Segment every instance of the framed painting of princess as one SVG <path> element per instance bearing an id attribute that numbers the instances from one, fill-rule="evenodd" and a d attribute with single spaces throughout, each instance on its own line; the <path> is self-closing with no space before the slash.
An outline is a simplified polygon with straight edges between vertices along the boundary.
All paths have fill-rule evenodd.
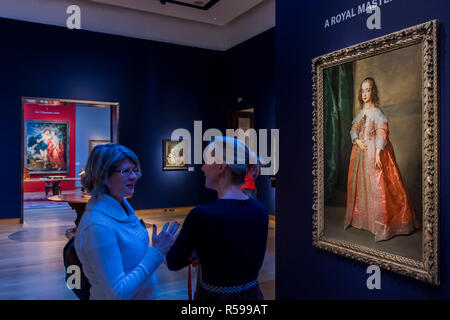
<path id="1" fill-rule="evenodd" d="M 313 162 L 314 188 L 313 243 L 315 247 L 438 285 L 439 281 L 438 251 L 439 243 L 439 132 L 437 36 L 438 21 L 431 21 L 315 58 L 312 63 L 313 83 L 313 124 L 314 154 Z"/>
<path id="2" fill-rule="evenodd" d="M 30 174 L 57 173 L 69 173 L 69 121 L 63 121 L 31 120 L 25 120 L 24 126 L 25 130 L 24 138 L 25 152 L 24 167 L 28 170 Z"/>

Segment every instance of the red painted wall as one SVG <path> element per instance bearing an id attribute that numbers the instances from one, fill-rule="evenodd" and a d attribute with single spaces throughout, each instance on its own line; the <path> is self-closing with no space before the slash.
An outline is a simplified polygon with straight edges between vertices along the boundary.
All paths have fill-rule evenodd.
<path id="1" fill-rule="evenodd" d="M 48 174 L 50 173 L 42 174 L 30 174 L 30 179 L 38 178 L 50 175 L 63 175 L 69 177 L 75 177 L 75 127 L 76 123 L 75 104 L 60 106 L 54 106 L 26 103 L 24 106 L 24 120 L 41 120 L 64 121 L 69 121 L 69 173 Z M 28 182 L 24 184 L 24 192 L 32 192 L 45 191 L 45 182 Z M 61 181 L 62 191 L 67 190 L 75 190 L 75 181 Z"/>

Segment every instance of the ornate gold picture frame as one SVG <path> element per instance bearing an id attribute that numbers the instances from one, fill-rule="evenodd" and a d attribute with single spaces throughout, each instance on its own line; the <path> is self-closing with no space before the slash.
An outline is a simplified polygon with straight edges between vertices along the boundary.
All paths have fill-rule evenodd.
<path id="1" fill-rule="evenodd" d="M 439 108 L 438 83 L 438 21 L 434 20 L 315 58 L 312 62 L 313 94 L 313 195 L 313 245 L 321 249 L 437 285 L 439 281 Z"/>

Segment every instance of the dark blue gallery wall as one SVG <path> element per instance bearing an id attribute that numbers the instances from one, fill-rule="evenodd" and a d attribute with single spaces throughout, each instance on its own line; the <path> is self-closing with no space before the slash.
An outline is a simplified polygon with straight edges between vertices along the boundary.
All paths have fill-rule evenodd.
<path id="1" fill-rule="evenodd" d="M 450 240 L 449 217 L 449 193 L 450 127 L 446 124 L 450 122 L 448 80 L 450 72 L 448 31 L 450 27 L 450 3 L 446 1 L 411 1 L 393 0 L 381 8 L 381 30 L 367 30 L 366 25 L 367 15 L 360 15 L 324 30 L 325 19 L 351 8 L 355 8 L 365 1 L 357 0 L 323 1 L 277 1 L 276 14 L 277 25 L 276 30 L 277 125 L 281 131 L 280 146 L 282 159 L 292 159 L 293 166 L 280 166 L 276 203 L 277 209 L 276 291 L 277 299 L 439 299 L 450 298 L 449 271 L 450 267 L 449 246 Z M 435 286 L 387 271 L 382 269 L 381 290 L 368 290 L 366 286 L 366 265 L 312 247 L 312 106 L 311 61 L 314 57 L 428 21 L 433 19 L 440 20 L 440 72 L 441 166 L 440 254 L 441 286 Z"/>
<path id="2" fill-rule="evenodd" d="M 182 127 L 192 131 L 194 120 L 204 120 L 204 127 L 225 128 L 223 107 L 219 93 L 224 79 L 216 72 L 221 70 L 222 52 L 180 46 L 84 31 L 5 19 L 0 19 L 0 37 L 2 45 L 0 52 L 0 98 L 4 115 L 0 119 L 0 132 L 9 155 L 2 162 L 2 177 L 8 184 L 2 184 L 0 195 L 1 208 L 0 218 L 20 218 L 21 144 L 21 96 L 120 102 L 119 138 L 121 143 L 133 149 L 141 159 L 144 175 L 138 184 L 136 194 L 132 201 L 137 209 L 197 204 L 207 202 L 214 198 L 215 193 L 203 189 L 204 178 L 197 165 L 194 172 L 161 172 L 161 139 L 170 137 L 172 130 Z"/>
<path id="3" fill-rule="evenodd" d="M 226 95 L 226 105 L 229 106 L 227 118 L 229 128 L 232 128 L 231 119 L 231 114 L 233 110 L 245 108 L 249 106 L 253 107 L 255 110 L 254 118 L 255 122 L 255 129 L 268 129 L 268 139 L 270 139 L 270 129 L 276 128 L 275 121 L 275 27 L 227 51 L 225 64 L 228 76 Z M 256 181 L 258 193 L 257 198 L 265 204 L 271 214 L 275 214 L 275 189 L 271 187 L 271 182 L 268 176 L 260 176 Z M 238 104 L 238 97 L 244 99 Z"/>

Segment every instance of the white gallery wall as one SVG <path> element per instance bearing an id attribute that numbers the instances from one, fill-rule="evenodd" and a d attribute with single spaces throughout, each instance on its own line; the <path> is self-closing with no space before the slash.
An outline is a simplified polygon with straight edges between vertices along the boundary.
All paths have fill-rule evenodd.
<path id="1" fill-rule="evenodd" d="M 76 146 L 75 173 L 77 177 L 86 163 L 89 155 L 89 140 L 110 140 L 111 123 L 110 116 L 110 108 L 91 107 L 85 104 L 76 104 Z M 80 181 L 76 181 L 76 187 L 81 187 Z"/>

